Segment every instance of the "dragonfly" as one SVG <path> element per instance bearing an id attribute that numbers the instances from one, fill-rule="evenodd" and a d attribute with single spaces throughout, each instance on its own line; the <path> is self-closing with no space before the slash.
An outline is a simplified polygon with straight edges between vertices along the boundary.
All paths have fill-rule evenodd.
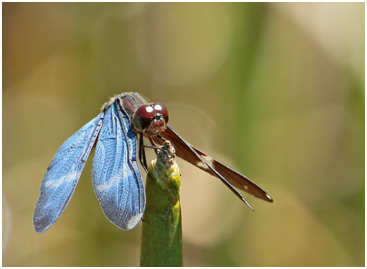
<path id="1" fill-rule="evenodd" d="M 93 147 L 96 147 L 92 167 L 92 178 L 94 191 L 98 199 L 103 212 L 109 221 L 121 229 L 129 230 L 135 227 L 141 220 L 145 209 L 146 201 L 145 191 L 137 159 L 147 172 L 147 163 L 145 153 L 144 137 L 148 139 L 153 148 L 163 145 L 165 141 L 169 141 L 173 146 L 177 156 L 221 180 L 237 197 L 253 210 L 253 208 L 237 189 L 244 191 L 268 202 L 273 202 L 272 197 L 247 177 L 234 170 L 193 146 L 184 139 L 168 125 L 169 115 L 166 107 L 159 103 L 150 103 L 138 93 L 132 92 L 120 94 L 114 97 L 104 105 L 99 115 L 86 124 L 69 138 L 60 146 L 48 167 L 40 188 L 40 196 L 37 201 L 32 219 L 36 233 L 42 233 L 49 229 L 59 218 L 67 206 L 76 187 L 83 169 Z"/>

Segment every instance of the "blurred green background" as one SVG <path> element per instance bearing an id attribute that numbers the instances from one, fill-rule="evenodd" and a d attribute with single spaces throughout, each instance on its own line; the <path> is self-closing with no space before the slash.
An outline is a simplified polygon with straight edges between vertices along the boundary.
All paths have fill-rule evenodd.
<path id="1" fill-rule="evenodd" d="M 254 213 L 241 203 L 219 180 L 180 160 L 182 190 L 184 266 L 364 266 L 365 243 L 364 130 L 364 3 L 68 3 L 3 3 L 3 223 L 3 266 L 139 266 L 141 224 L 129 232 L 120 231 L 104 217 L 93 191 L 91 181 L 91 157 L 88 162 L 69 205 L 59 220 L 44 234 L 38 235 L 33 231 L 32 216 L 41 183 L 47 167 L 57 149 L 68 137 L 99 113 L 100 107 L 114 95 L 127 91 L 137 91 L 151 100 L 165 104 L 170 112 L 170 124 L 189 142 L 248 176 L 265 189 L 275 199 L 273 205 L 244 194 L 255 209 Z"/>

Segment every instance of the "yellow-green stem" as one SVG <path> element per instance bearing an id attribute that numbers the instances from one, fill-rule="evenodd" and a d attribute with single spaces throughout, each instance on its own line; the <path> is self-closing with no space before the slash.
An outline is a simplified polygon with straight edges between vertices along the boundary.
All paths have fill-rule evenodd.
<path id="1" fill-rule="evenodd" d="M 140 266 L 183 266 L 182 253 L 182 229 L 181 218 L 180 195 L 180 171 L 173 157 L 167 162 L 161 161 L 158 155 L 157 160 L 153 160 L 149 166 L 146 184 L 146 188 L 147 204 L 143 219 Z"/>

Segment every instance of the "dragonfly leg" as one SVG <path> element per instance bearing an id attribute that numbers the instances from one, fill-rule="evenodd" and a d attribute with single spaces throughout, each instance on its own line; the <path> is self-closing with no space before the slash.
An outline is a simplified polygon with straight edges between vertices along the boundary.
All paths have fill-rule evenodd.
<path id="1" fill-rule="evenodd" d="M 161 136 L 162 135 L 157 135 L 158 139 L 159 137 L 163 142 L 167 140 L 167 139 Z"/>
<path id="2" fill-rule="evenodd" d="M 142 166 L 146 172 L 147 174 L 148 172 L 145 150 L 145 147 L 143 139 L 143 135 L 141 133 L 139 136 L 139 160 Z"/>
<path id="3" fill-rule="evenodd" d="M 154 149 L 155 153 L 158 154 L 158 150 L 159 148 L 155 143 L 151 137 L 149 137 L 149 140 L 151 144 L 153 149 Z"/>

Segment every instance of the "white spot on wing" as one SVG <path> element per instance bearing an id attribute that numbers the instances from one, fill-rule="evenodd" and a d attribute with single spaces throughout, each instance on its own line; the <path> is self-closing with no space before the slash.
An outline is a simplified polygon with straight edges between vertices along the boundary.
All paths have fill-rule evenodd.
<path id="1" fill-rule="evenodd" d="M 140 221 L 142 217 L 143 213 L 138 213 L 140 214 L 135 215 L 130 218 L 126 224 L 126 230 L 129 230 L 135 227 Z"/>
<path id="2" fill-rule="evenodd" d="M 211 157 L 204 155 L 201 156 L 204 158 L 212 167 L 213 165 L 213 159 Z"/>
<path id="3" fill-rule="evenodd" d="M 210 170 L 206 164 L 200 161 L 196 163 L 196 166 L 201 168 L 205 170 Z"/>
<path id="4" fill-rule="evenodd" d="M 116 173 L 118 174 L 112 177 L 107 181 L 103 184 L 97 185 L 95 188 L 96 190 L 100 192 L 110 189 L 112 187 L 117 185 L 121 178 L 121 176 L 117 176 L 122 173 Z"/>
<path id="5" fill-rule="evenodd" d="M 204 154 L 200 156 L 209 164 L 209 165 L 213 167 L 213 159 L 210 157 Z M 197 162 L 197 166 L 207 169 L 208 169 L 208 168 L 206 164 L 202 162 Z"/>
<path id="6" fill-rule="evenodd" d="M 65 182 L 67 182 L 75 180 L 78 176 L 78 172 L 71 172 L 66 175 L 54 180 L 49 180 L 45 182 L 45 186 L 49 188 L 55 188 L 59 186 Z"/>

